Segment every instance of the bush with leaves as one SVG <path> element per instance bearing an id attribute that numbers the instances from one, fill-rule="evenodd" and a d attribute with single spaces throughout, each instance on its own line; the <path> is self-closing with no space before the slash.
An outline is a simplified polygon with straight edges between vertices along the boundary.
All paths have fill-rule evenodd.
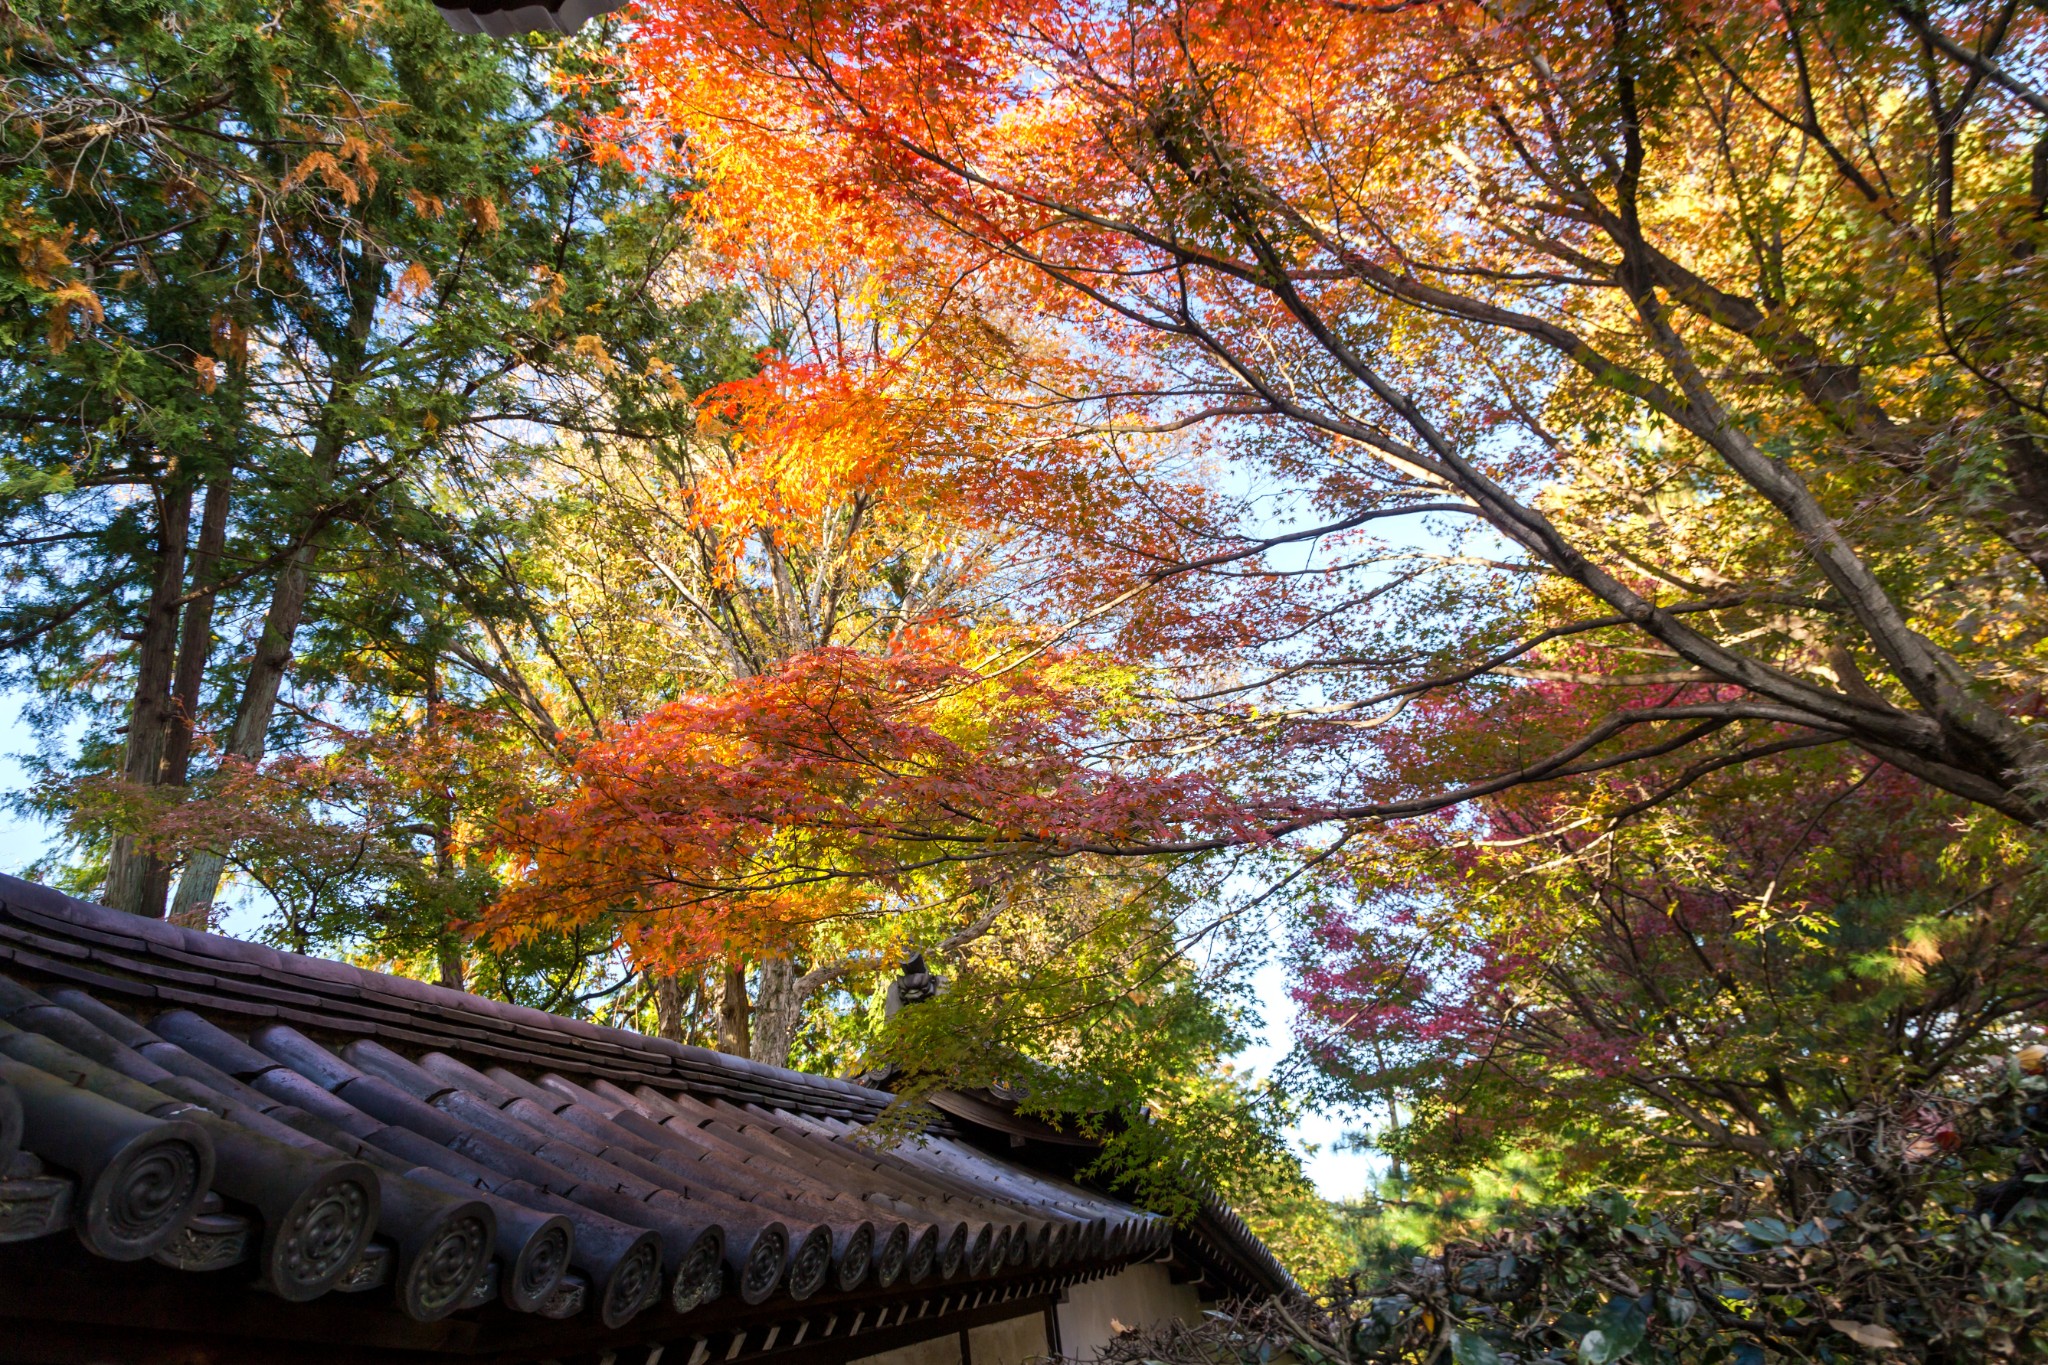
<path id="1" fill-rule="evenodd" d="M 1117 1339 L 1105 1359 L 1116 1365 L 1257 1365 L 1288 1355 L 1309 1365 L 1613 1365 L 1772 1365 L 1776 1362 L 1912 1361 L 1932 1365 L 2040 1359 L 2048 1348 L 2048 1083 L 2039 1073 L 2048 1051 L 2029 1049 L 2018 1062 L 1829 1122 L 1769 1162 L 1676 1199 L 1640 1202 L 1612 1192 L 1535 1214 L 1483 1239 L 1454 1243 L 1381 1282 L 1337 1281 L 1318 1298 L 1238 1306 L 1194 1326 L 1178 1324 Z"/>

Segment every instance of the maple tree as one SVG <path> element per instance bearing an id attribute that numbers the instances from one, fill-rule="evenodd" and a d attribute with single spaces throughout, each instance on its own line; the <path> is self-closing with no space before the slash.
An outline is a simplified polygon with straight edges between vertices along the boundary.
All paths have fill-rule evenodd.
<path id="1" fill-rule="evenodd" d="M 512 633 L 490 666 L 506 698 L 543 735 L 564 737 L 563 783 L 505 821 L 503 847 L 513 861 L 508 892 L 481 922 L 496 944 L 528 943 L 569 926 L 619 925 L 647 976 L 660 1030 L 676 1038 L 703 1036 L 762 1060 L 784 1062 L 817 994 L 883 964 L 917 932 L 937 951 L 978 921 L 999 873 L 972 865 L 1014 861 L 1002 824 L 1061 788 L 1110 808 L 1190 798 L 1205 782 L 1196 772 L 1150 778 L 1085 772 L 1091 724 L 1127 723 L 1141 712 L 1131 671 L 1100 650 L 1045 650 L 1028 626 L 1120 549 L 1072 536 L 1083 497 L 1116 518 L 1136 504 L 1205 496 L 1167 451 L 1134 451 L 1123 470 L 1098 475 L 1088 436 L 1032 410 L 1029 395 L 1082 379 L 1087 367 L 1023 317 L 912 254 L 854 250 L 848 221 L 828 203 L 768 243 L 751 199 L 730 206 L 706 189 L 698 214 L 701 266 L 756 353 L 728 349 L 687 375 L 666 364 L 615 377 L 620 430 L 583 433 L 512 494 L 539 529 L 529 591 L 545 622 Z M 991 858 L 917 865 L 915 828 L 942 788 L 982 803 L 951 814 L 1002 845 Z M 957 918 L 943 926 L 904 912 L 916 904 L 948 904 Z"/>
<path id="2" fill-rule="evenodd" d="M 1886 1104 L 2002 1054 L 2041 1012 L 2040 895 L 2029 845 L 1994 827 L 1970 829 L 1963 803 L 1931 798 L 1895 769 L 1826 752 L 1792 754 L 1705 782 L 1615 832 L 1601 818 L 1631 794 L 1609 789 L 1568 805 L 1534 790 L 1493 801 L 1474 820 L 1409 822 L 1353 849 L 1297 942 L 1302 1053 L 1342 1098 L 1378 1097 L 1385 1118 L 1374 1140 L 1425 1181 L 1473 1171 L 1523 1147 L 1548 1160 L 1557 1184 L 1675 1182 L 1731 1161 L 1770 1162 L 1823 1120 L 1859 1103 Z"/>
<path id="3" fill-rule="evenodd" d="M 823 920 L 844 919 L 926 895 L 971 907 L 993 879 L 1015 876 L 1016 829 L 1085 846 L 1146 837 L 1174 826 L 1179 805 L 1213 805 L 1211 776 L 1195 772 L 1173 780 L 1129 780 L 1091 771 L 1087 750 L 1098 726 L 1113 722 L 1120 669 L 1077 659 L 991 681 L 928 650 L 870 655 L 841 648 L 808 651 L 778 671 L 712 695 L 673 702 L 577 755 L 574 791 L 515 820 L 509 841 L 526 867 L 486 921 L 510 937 L 621 913 L 645 917 L 633 931 L 658 959 L 683 963 L 714 961 L 733 947 L 774 948 Z M 930 847 L 978 836 L 987 844 L 978 859 Z M 987 874 L 951 881 L 951 874 L 980 862 L 994 865 Z M 935 836 L 931 821 L 936 804 L 950 823 Z"/>
<path id="4" fill-rule="evenodd" d="M 960 335 L 1024 311 L 1065 328 L 1066 362 L 975 391 L 977 420 L 1003 406 L 1057 457 L 953 445 L 935 478 L 925 436 L 897 424 L 902 353 L 834 344 L 716 391 L 707 404 L 727 465 L 688 473 L 688 523 L 712 578 L 742 571 L 741 544 L 785 598 L 794 582 L 774 541 L 839 498 L 942 497 L 950 536 L 996 523 L 1058 534 L 1032 547 L 1059 564 L 1002 623 L 1029 662 L 1115 661 L 1145 705 L 977 737 L 973 751 L 914 711 L 937 679 L 997 717 L 1021 694 L 1001 651 L 927 659 L 902 636 L 879 669 L 810 628 L 748 653 L 737 691 L 675 700 L 579 759 L 576 792 L 515 826 L 525 881 L 502 904 L 498 932 L 632 913 L 682 962 L 887 903 L 894 885 L 1053 856 L 1180 856 L 1423 815 L 1524 786 L 1619 772 L 1635 785 L 1593 818 L 1621 824 L 1723 769 L 1840 744 L 2031 825 L 2034 556 L 2026 410 L 1947 321 L 1962 297 L 2015 303 L 2029 291 L 2027 92 L 1994 64 L 1998 43 L 2031 51 L 2031 18 L 1987 19 L 1973 66 L 1936 39 L 1973 16 L 1959 8 L 1926 23 L 1783 11 L 1725 27 L 1681 6 L 1635 12 L 1548 5 L 1506 18 L 1472 6 L 1095 9 L 652 4 L 627 55 L 642 101 L 608 125 L 629 162 L 690 168 L 714 253 L 769 278 L 785 267 L 754 253 L 774 233 L 827 260 L 826 293 L 915 300 L 916 326 Z M 1868 110 L 1896 96 L 1910 112 L 1875 135 Z M 1180 457 L 1209 464 L 1184 484 L 1159 478 Z"/>
<path id="5" fill-rule="evenodd" d="M 1073 519 L 1077 539 L 1125 537 L 1083 583 L 1120 658 L 1184 665 L 1154 713 L 1206 755 L 1286 752 L 1294 803 L 1242 804 L 1226 783 L 1174 806 L 1171 830 L 1094 832 L 1082 801 L 1050 832 L 1016 820 L 1001 832 L 1013 850 L 1179 856 L 1325 826 L 1304 855 L 1396 919 L 1326 917 L 1307 944 L 1326 1060 L 1348 1094 L 1384 1085 L 1428 1098 L 1401 1151 L 1468 1164 L 1515 1125 L 1560 1127 L 1619 1171 L 1686 1148 L 1767 1154 L 1851 1100 L 1942 1079 L 2032 1013 L 2034 893 L 2018 879 L 2039 823 L 2043 522 L 2039 353 L 2043 19 L 2021 4 L 1253 4 L 796 4 L 655 0 L 627 57 L 658 128 L 685 133 L 717 192 L 802 213 L 851 201 L 883 251 L 913 251 L 1060 319 L 1102 365 L 1090 384 L 1048 396 L 1081 431 L 1207 433 L 1244 490 L 1141 525 Z M 991 840 L 928 814 L 915 825 L 925 856 L 974 860 Z M 1816 1064 L 1773 1071 L 1787 1048 Z"/>
<path id="6" fill-rule="evenodd" d="M 1619 826 L 1727 769 L 1844 745 L 2023 825 L 2033 825 L 2039 556 L 2022 367 L 2033 283 L 2032 93 L 1997 60 L 2039 41 L 2033 16 L 1956 6 L 1933 16 L 1761 10 L 1733 24 L 1690 7 L 1270 6 L 735 6 L 677 1 L 647 6 L 626 61 L 642 84 L 632 116 L 674 133 L 731 251 L 773 229 L 863 263 L 879 280 L 937 282 L 1058 321 L 1090 363 L 1001 398 L 1037 422 L 1064 422 L 1063 479 L 1028 467 L 1005 491 L 1009 523 L 1056 527 L 1069 565 L 1009 627 L 1052 660 L 1100 655 L 1143 676 L 1144 716 L 1072 718 L 1087 744 L 1017 744 L 959 758 L 902 706 L 855 704 L 890 689 L 822 656 L 744 690 L 755 711 L 688 699 L 590 757 L 577 796 L 525 826 L 531 883 L 505 902 L 514 919 L 559 888 L 596 887 L 582 911 L 693 907 L 671 935 L 718 937 L 842 913 L 893 880 L 1034 857 L 1191 855 L 1336 825 L 1342 837 L 1535 784 L 1621 773 L 1590 821 Z M 1174 449 L 1213 461 L 1201 493 L 1101 498 L 1131 452 Z M 954 674 L 960 693 L 1003 715 L 1011 675 L 985 666 Z M 675 144 L 632 141 L 632 120 L 612 124 L 630 158 L 659 165 Z M 721 515 L 756 516 L 765 485 L 750 484 Z M 1098 793 L 1143 793 L 1144 819 Z"/>
<path id="7" fill-rule="evenodd" d="M 1370 1131 L 1355 1136 L 1390 1158 L 1391 1178 L 1356 1212 L 1362 1249 L 1382 1278 L 1398 1277 L 1407 1258 L 1487 1233 L 1549 1238 L 1545 1202 L 1618 1188 L 1674 1217 L 1725 1217 L 1752 1197 L 1725 1182 L 1790 1194 L 1839 1126 L 1876 1113 L 1911 1162 L 1945 1161 L 1953 1130 L 1943 1098 L 1968 1091 L 2039 1030 L 2041 893 L 2033 838 L 1999 815 L 1929 790 L 1899 770 L 1844 748 L 1794 749 L 1682 782 L 1690 757 L 1670 754 L 1641 774 L 1611 774 L 1567 789 L 1522 787 L 1464 808 L 1362 834 L 1322 865 L 1317 899 L 1295 930 L 1297 1062 L 1322 1101 L 1370 1116 Z M 1560 742 L 1597 703 L 1579 684 L 1550 682 L 1517 691 L 1517 706 L 1486 711 L 1488 742 L 1540 748 Z M 1428 707 L 1395 760 L 1426 765 L 1430 752 L 1473 741 L 1473 717 Z M 1995 1312 L 2005 1268 L 1989 1262 L 1957 1294 L 1956 1312 Z M 1950 1236 L 1934 1208 L 1899 1207 L 1901 1239 L 1931 1248 Z M 1857 1293 L 1832 1271 L 1814 1277 L 1820 1293 Z M 1570 1235 L 1540 1253 L 1568 1258 L 1587 1250 Z M 1841 1235 L 1849 1255 L 1879 1233 L 1855 1228 Z"/>
<path id="8" fill-rule="evenodd" d="M 2017 5 L 1704 7 L 1691 5 L 1191 4 L 1133 7 L 663 1 L 647 5 L 629 60 L 651 117 L 694 138 L 712 178 L 778 205 L 857 200 L 875 236 L 995 281 L 1088 335 L 1122 381 L 1068 394 L 1077 422 L 1128 429 L 1228 424 L 1234 455 L 1328 551 L 1304 567 L 1240 519 L 1146 547 L 1166 573 L 1107 585 L 1154 595 L 1224 575 L 1178 550 L 1194 539 L 1226 552 L 1228 581 L 1208 588 L 1237 606 L 1198 637 L 1237 650 L 1242 671 L 1193 707 L 1222 731 L 1266 733 L 1292 719 L 1300 747 L 1332 756 L 1302 819 L 1350 823 L 1414 815 L 1525 783 L 1635 768 L 1680 748 L 1699 773 L 1799 746 L 1847 745 L 2025 825 L 2038 824 L 2041 499 L 2036 365 L 2042 201 L 2035 123 L 2048 103 L 2030 81 L 2042 18 Z M 1373 733 L 1418 698 L 1562 677 L 1609 690 L 1557 749 L 1476 763 L 1427 785 L 1372 760 Z M 1239 838 L 1215 819 L 1204 836 L 1130 844 L 1130 853 Z M 1421 529 L 1362 539 L 1395 518 Z"/>

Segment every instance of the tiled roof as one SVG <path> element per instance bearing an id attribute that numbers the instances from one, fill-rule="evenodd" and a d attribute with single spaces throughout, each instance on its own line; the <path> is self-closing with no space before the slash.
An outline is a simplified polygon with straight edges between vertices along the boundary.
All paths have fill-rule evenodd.
<path id="1" fill-rule="evenodd" d="M 102 1325 L 138 1315 L 175 1330 L 189 1317 L 271 1324 L 251 1331 L 305 1337 L 289 1307 L 320 1308 L 319 1334 L 512 1360 L 562 1356 L 576 1343 L 690 1340 L 700 1354 L 717 1327 L 740 1355 L 748 1324 L 788 1323 L 783 1339 L 834 1330 L 913 1311 L 945 1313 L 1035 1294 L 1172 1250 L 1176 1239 L 1164 1219 L 979 1149 L 943 1125 L 891 1147 L 861 1131 L 892 1100 L 889 1094 L 114 912 L 0 876 L 0 1242 L 51 1248 L 72 1228 L 88 1259 L 0 1262 L 0 1325 L 43 1312 L 22 1267 L 75 1260 L 52 1284 L 92 1279 L 92 1264 L 148 1262 L 122 1280 L 134 1297 L 86 1314 Z M 1222 1258 L 1268 1257 L 1227 1213 L 1200 1220 L 1230 1243 Z M 350 1304 L 339 1317 L 311 1300 Z"/>
<path id="2" fill-rule="evenodd" d="M 574 33 L 591 19 L 621 8 L 626 0 L 454 0 L 454 4 L 437 2 L 443 17 L 457 32 L 505 37 L 528 32 Z"/>

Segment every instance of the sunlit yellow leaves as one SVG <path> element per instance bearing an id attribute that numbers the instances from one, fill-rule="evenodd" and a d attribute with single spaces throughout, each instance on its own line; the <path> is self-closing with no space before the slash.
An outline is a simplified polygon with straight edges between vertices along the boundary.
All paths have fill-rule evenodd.
<path id="1" fill-rule="evenodd" d="M 308 154 L 295 163 L 282 182 L 282 188 L 288 191 L 295 190 L 316 179 L 341 197 L 345 204 L 354 206 L 361 198 L 367 187 L 345 169 L 341 160 L 329 151 L 319 150 Z"/>
<path id="2" fill-rule="evenodd" d="M 605 375 L 613 374 L 617 367 L 603 339 L 595 334 L 576 335 L 570 342 L 568 348 L 571 355 Z"/>
<path id="3" fill-rule="evenodd" d="M 914 424 L 899 405 L 850 376 L 775 362 L 755 378 L 721 386 L 700 399 L 700 433 L 720 439 L 730 454 L 722 469 L 695 490 L 695 514 L 704 524 L 722 527 L 736 554 L 747 528 L 772 530 L 816 520 L 830 505 L 849 499 L 889 497 L 898 477 L 912 473 Z"/>
<path id="4" fill-rule="evenodd" d="M 420 299 L 428 294 L 433 286 L 432 273 L 422 262 L 411 262 L 401 273 L 392 290 L 393 301 L 403 302 Z"/>
<path id="5" fill-rule="evenodd" d="M 80 321 L 99 322 L 104 319 L 104 308 L 97 294 L 82 282 L 72 281 L 52 290 L 46 335 L 52 352 L 62 352 L 77 335 L 76 326 Z"/>
<path id="6" fill-rule="evenodd" d="M 566 281 L 563 276 L 543 263 L 535 263 L 531 270 L 533 279 L 540 291 L 528 306 L 530 311 L 539 317 L 560 317 L 562 313 L 561 301 L 566 289 Z"/>

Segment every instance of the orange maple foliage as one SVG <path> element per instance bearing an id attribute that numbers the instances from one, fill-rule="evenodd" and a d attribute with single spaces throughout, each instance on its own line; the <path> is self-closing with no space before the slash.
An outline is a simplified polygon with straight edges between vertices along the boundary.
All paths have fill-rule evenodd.
<path id="1" fill-rule="evenodd" d="M 1548 624 L 1612 651 L 1649 648 L 1675 667 L 1597 669 L 1621 689 L 1700 680 L 1732 689 L 1710 703 L 1629 691 L 1623 705 L 1661 706 L 1666 733 L 1707 722 L 1730 763 L 1785 724 L 1865 751 L 2027 825 L 2048 820 L 2020 775 L 2048 765 L 2048 750 L 2019 711 L 2034 694 L 1979 637 L 1977 609 L 1942 597 L 1955 572 L 2033 601 L 2048 565 L 2048 495 L 2031 462 L 2048 435 L 2010 370 L 2039 354 L 2043 181 L 2027 169 L 2048 95 L 2035 78 L 2048 23 L 2031 11 L 1963 4 L 1848 11 L 1827 5 L 1549 1 L 1508 9 L 1456 0 L 1363 5 L 1322 0 L 1191 0 L 1144 6 L 938 0 L 646 0 L 628 57 L 655 126 L 682 133 L 708 168 L 713 198 L 865 240 L 881 258 L 978 281 L 1014 306 L 1071 323 L 1125 381 L 1089 395 L 1102 415 L 1179 427 L 1235 416 L 1265 445 L 1261 465 L 1335 530 L 1428 507 L 1485 526 L 1492 544 L 1452 546 L 1437 624 L 1455 631 L 1459 597 L 1488 612 L 1468 651 L 1435 639 L 1403 655 L 1375 628 L 1335 627 L 1276 676 L 1318 675 L 1334 697 L 1296 699 L 1384 722 L 1404 697 L 1540 667 L 1544 630 L 1507 634 L 1528 583 Z M 1344 616 L 1266 590 L 1197 639 L 1271 645 Z M 1983 499 L 1950 477 L 1960 449 L 1998 471 Z M 1642 488 L 1614 488 L 1615 451 L 1643 465 Z M 1342 670 L 1393 675 L 1343 699 Z M 1587 718 L 1591 750 L 1630 729 Z M 1653 500 L 1690 496 L 1683 529 Z M 1527 779 L 1554 767 L 1517 761 L 1497 771 Z"/>
<path id="2" fill-rule="evenodd" d="M 1080 427 L 1046 394 L 1091 385 L 1094 366 L 958 276 L 935 283 L 929 258 L 860 250 L 828 202 L 792 242 L 760 243 L 762 196 L 735 200 L 733 220 L 706 221 L 718 277 L 749 298 L 782 348 L 761 353 L 756 372 L 694 396 L 695 436 L 656 473 L 631 473 L 711 573 L 703 597 L 727 634 L 713 654 L 740 661 L 728 675 L 679 678 L 684 698 L 580 737 L 554 804 L 507 812 L 500 843 L 513 860 L 511 888 L 480 926 L 501 944 L 623 914 L 636 960 L 665 972 L 786 954 L 821 920 L 885 917 L 920 877 L 959 900 L 986 879 L 974 868 L 1021 853 L 1214 832 L 1215 817 L 1231 806 L 1216 779 L 1128 744 L 1156 722 L 1137 699 L 1146 656 L 1102 649 L 1102 630 L 1132 627 L 1148 604 L 1103 611 L 1102 601 L 1187 556 L 1158 533 L 1207 519 L 1190 513 L 1215 500 L 1201 457 L 1152 438 Z M 1191 627 L 1203 619 L 1193 598 L 1176 604 Z"/>
<path id="3" fill-rule="evenodd" d="M 1209 5 L 1124 13 L 1040 1 L 1022 6 L 729 4 L 716 0 L 657 0 L 639 7 L 634 40 L 621 57 L 639 88 L 633 114 L 607 128 L 627 156 L 684 158 L 703 186 L 697 202 L 704 235 L 730 271 L 767 279 L 803 260 L 900 300 L 934 333 L 988 318 L 1029 333 L 1036 351 L 1019 386 L 977 395 L 1005 428 L 977 459 L 944 471 L 945 492 L 990 525 L 1032 538 L 1035 628 L 1079 632 L 1124 658 L 1152 660 L 1194 681 L 1257 659 L 1277 639 L 1329 643 L 1330 584 L 1274 571 L 1273 549 L 1305 540 L 1341 554 L 1351 533 L 1387 513 L 1388 487 L 1347 451 L 1262 435 L 1271 479 L 1261 486 L 1225 469 L 1240 433 L 1213 429 L 1210 419 L 1270 415 L 1257 400 L 1187 368 L 1126 295 L 1132 278 L 1193 293 L 1233 337 L 1270 325 L 1271 303 L 1160 263 L 1147 236 L 1159 186 L 1121 130 L 1172 70 L 1221 62 L 1289 75 L 1284 95 L 1261 85 L 1248 138 L 1284 130 L 1288 119 L 1343 85 L 1342 62 L 1364 59 L 1385 31 L 1311 5 Z M 1336 513 L 1311 531 L 1271 527 L 1276 496 L 1290 502 L 1283 515 Z M 1412 483 L 1394 500 L 1458 511 Z M 957 375 L 936 420 L 961 420 Z"/>
<path id="4" fill-rule="evenodd" d="M 879 914 L 922 877 L 989 877 L 1019 852 L 1060 854 L 1193 839 L 1257 839 L 1262 826 L 1294 812 L 1243 802 L 1215 774 L 1156 753 L 1148 764 L 1123 751 L 1104 762 L 1104 732 L 1144 720 L 1127 690 L 1131 670 L 1073 654 L 988 677 L 963 664 L 983 643 L 954 632 L 910 632 L 886 655 L 835 648 L 805 652 L 773 675 L 744 680 L 725 692 L 673 703 L 579 754 L 574 792 L 552 805 L 508 814 L 502 838 L 522 873 L 484 925 L 503 941 L 624 913 L 636 953 L 670 968 L 783 952 L 823 920 Z"/>
<path id="5" fill-rule="evenodd" d="M 2040 96 L 1946 48 L 1930 85 L 1913 16 L 1840 36 L 1847 57 L 1821 80 L 1805 67 L 1809 26 L 1839 21 L 1825 8 L 1545 2 L 1508 13 L 1455 0 L 1377 6 L 1292 0 L 1106 7 L 1051 0 L 995 5 L 940 0 L 645 0 L 623 62 L 638 82 L 637 123 L 612 129 L 628 155 L 690 158 L 707 240 L 727 272 L 827 281 L 839 297 L 887 302 L 892 326 L 733 396 L 742 431 L 734 473 L 703 505 L 709 520 L 802 514 L 824 487 L 873 486 L 942 502 L 959 525 L 1034 548 L 989 582 L 1005 657 L 927 659 L 995 698 L 1080 645 L 1140 671 L 1175 703 L 1047 748 L 992 740 L 987 761 L 889 770 L 885 818 L 838 821 L 814 801 L 852 769 L 801 768 L 809 788 L 741 789 L 819 823 L 834 858 L 814 858 L 793 823 L 731 863 L 691 859 L 678 883 L 751 895 L 742 864 L 815 879 L 887 879 L 931 849 L 1166 851 L 1282 835 L 1317 817 L 1360 827 L 1535 783 L 1621 771 L 1649 798 L 1679 774 L 1842 741 L 2023 822 L 2048 820 L 2013 775 L 2048 767 L 2022 710 L 2032 694 L 1979 626 L 2048 572 L 2048 499 L 2012 473 L 1993 513 L 1941 471 L 1992 423 L 2030 423 L 1984 375 L 2039 350 L 2014 261 L 2039 262 L 2016 178 Z M 1380 739 L 1468 692 L 1467 716 L 1533 682 L 1581 689 L 1549 750 L 1527 752 L 1497 730 L 1469 726 L 1413 765 Z M 1093 779 L 1121 765 L 1187 800 L 1172 816 L 1098 827 Z M 1219 775 L 1183 792 L 1194 763 L 1252 764 L 1264 753 L 1303 795 L 1248 802 Z M 1924 176 L 1943 137 L 1968 202 L 1917 179 L 1942 224 L 1872 186 Z M 1943 320 L 1959 287 L 2014 330 L 1994 342 L 1957 341 Z M 694 703 L 671 751 L 751 732 L 755 720 Z M 1975 99 L 1982 157 L 1941 111 Z M 1980 38 L 2038 45 L 2048 27 L 2032 19 Z M 1869 112 L 1925 99 L 1940 117 L 1879 120 Z M 1012 776 L 1038 795 L 1027 820 L 1006 805 Z M 872 672 L 847 695 L 892 695 Z M 764 681 L 763 713 L 795 702 Z"/>
<path id="6" fill-rule="evenodd" d="M 847 499 L 897 500 L 921 471 L 903 457 L 917 448 L 906 406 L 886 393 L 886 376 L 876 378 L 770 357 L 757 375 L 717 386 L 698 400 L 699 431 L 722 440 L 727 459 L 709 468 L 691 487 L 687 514 L 693 526 L 716 531 L 728 557 L 727 572 L 737 572 L 736 557 L 745 552 L 749 532 L 814 524 Z"/>

